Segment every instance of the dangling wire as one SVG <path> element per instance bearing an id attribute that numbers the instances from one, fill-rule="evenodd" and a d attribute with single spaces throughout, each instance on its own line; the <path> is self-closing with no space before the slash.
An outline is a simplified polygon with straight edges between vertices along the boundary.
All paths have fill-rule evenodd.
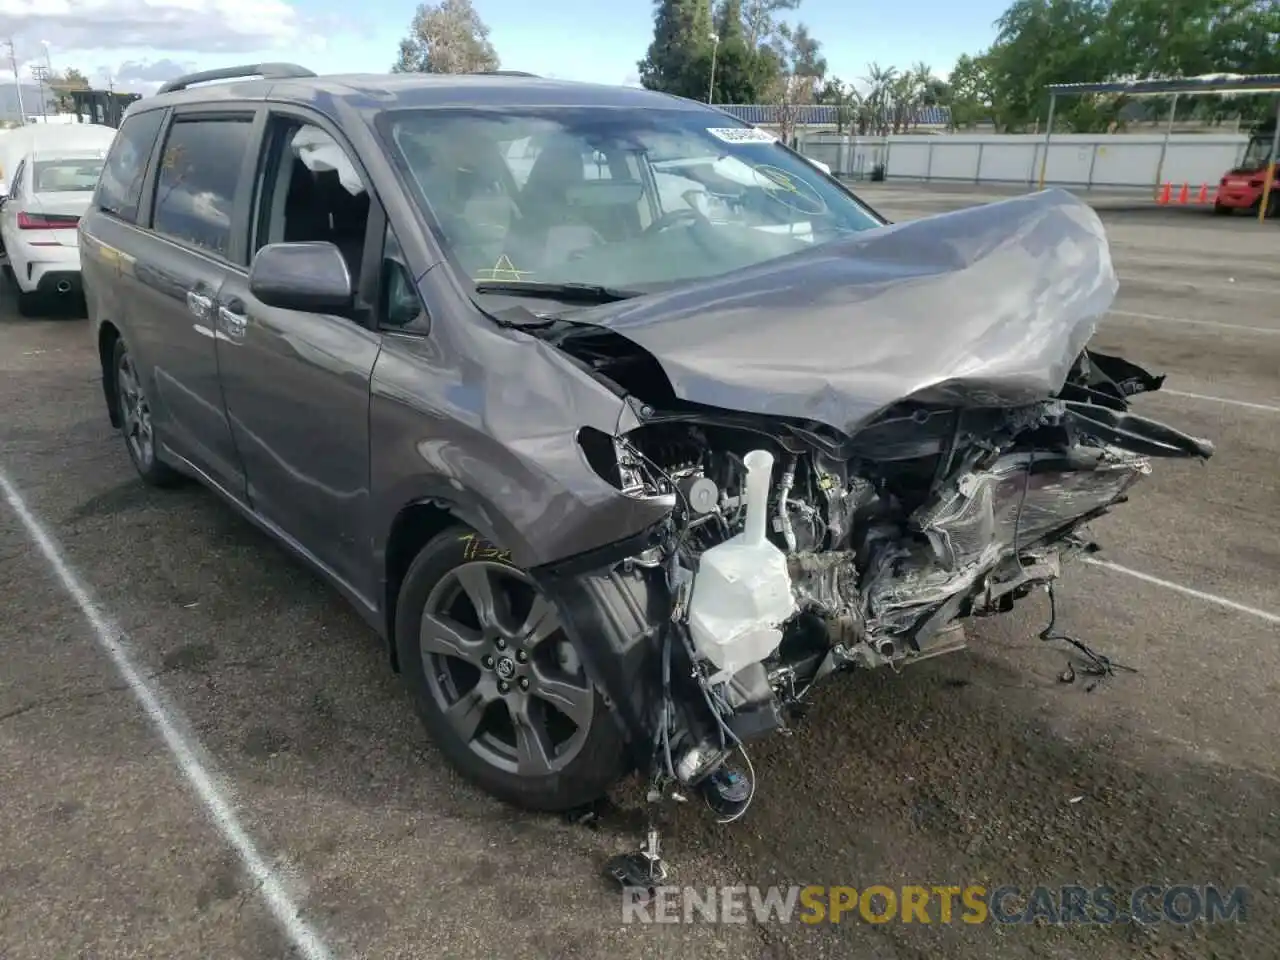
<path id="1" fill-rule="evenodd" d="M 1068 634 L 1055 632 L 1056 620 L 1056 598 L 1054 585 L 1051 581 L 1046 587 L 1050 608 L 1049 622 L 1038 636 L 1043 641 L 1059 641 L 1068 643 L 1080 652 L 1086 659 L 1085 672 L 1100 679 L 1113 676 L 1117 670 L 1133 673 L 1138 672 L 1135 668 L 1114 662 L 1110 658 L 1091 649 L 1087 644 L 1075 637 Z M 1074 682 L 1076 672 L 1068 660 L 1068 667 L 1060 677 L 1064 683 Z M 1086 689 L 1091 692 L 1096 686 L 1097 680 Z"/>

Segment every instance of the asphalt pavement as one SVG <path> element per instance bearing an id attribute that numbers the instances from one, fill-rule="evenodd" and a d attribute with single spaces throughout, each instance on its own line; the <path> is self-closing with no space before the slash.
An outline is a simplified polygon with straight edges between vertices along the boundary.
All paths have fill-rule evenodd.
<path id="1" fill-rule="evenodd" d="M 456 778 L 423 733 L 375 638 L 321 581 L 197 486 L 162 492 L 141 486 L 105 416 L 96 354 L 83 318 L 19 319 L 6 299 L 0 323 L 0 783 L 0 958 L 542 957 L 1017 958 L 1259 958 L 1275 954 L 1280 845 L 1280 515 L 1280 226 L 1192 210 L 1101 208 L 1123 289 L 1095 344 L 1168 374 L 1165 393 L 1138 399 L 1138 409 L 1218 444 L 1209 464 L 1160 463 L 1127 503 L 1094 526 L 1105 564 L 1071 567 L 1059 588 L 1058 627 L 1137 671 L 1088 687 L 1060 682 L 1068 649 L 1036 639 L 1049 612 L 1042 598 L 971 629 L 969 649 L 906 669 L 829 684 L 801 728 L 753 749 L 758 794 L 745 820 L 723 828 L 691 806 L 677 811 L 664 845 L 679 884 L 923 884 L 1248 885 L 1248 920 L 1211 926 L 928 924 L 624 924 L 619 894 L 600 878 L 604 857 L 635 845 L 641 804 L 635 783 L 625 784 L 595 829 L 507 809 Z M 998 194 L 866 183 L 869 200 L 895 220 L 941 213 Z"/>

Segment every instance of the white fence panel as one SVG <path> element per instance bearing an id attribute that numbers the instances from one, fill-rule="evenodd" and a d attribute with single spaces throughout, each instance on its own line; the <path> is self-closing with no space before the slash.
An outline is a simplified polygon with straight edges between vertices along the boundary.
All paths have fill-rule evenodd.
<path id="1" fill-rule="evenodd" d="M 1035 184 L 1039 179 L 1044 151 L 1043 135 L 958 134 L 948 135 L 903 135 L 881 138 L 827 135 L 807 136 L 801 150 L 831 166 L 837 173 L 866 178 L 879 162 L 887 162 L 888 178 L 927 180 Z M 1046 183 L 1079 186 L 1150 188 L 1159 180 L 1175 183 L 1213 184 L 1238 161 L 1248 140 L 1245 134 L 1173 134 L 1165 148 L 1163 136 L 1146 134 L 1089 135 L 1068 133 L 1051 138 L 1045 170 Z"/>

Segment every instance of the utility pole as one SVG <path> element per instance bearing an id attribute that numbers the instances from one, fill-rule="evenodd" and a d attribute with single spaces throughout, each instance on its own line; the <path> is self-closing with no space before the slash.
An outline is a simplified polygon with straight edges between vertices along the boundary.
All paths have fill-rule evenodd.
<path id="1" fill-rule="evenodd" d="M 25 109 L 23 104 L 21 82 L 19 75 L 14 44 L 11 36 L 7 41 L 10 62 L 14 77 L 15 88 L 17 99 L 17 105 L 19 114 L 20 125 L 26 125 L 26 118 Z"/>
<path id="2" fill-rule="evenodd" d="M 714 32 L 710 34 L 709 38 L 713 43 L 713 52 L 711 60 L 710 75 L 710 80 L 708 89 L 707 104 L 713 103 L 716 65 L 716 58 L 718 51 L 718 45 L 720 41 L 718 34 Z"/>
<path id="3" fill-rule="evenodd" d="M 47 124 L 48 120 L 47 109 L 46 82 L 50 79 L 49 74 L 44 65 L 38 64 L 32 66 L 31 71 L 33 77 L 37 80 L 39 93 L 41 117 L 43 122 Z"/>
<path id="4" fill-rule="evenodd" d="M 41 43 L 43 47 L 45 59 L 46 78 L 50 88 L 50 95 L 55 101 L 55 114 L 61 112 L 62 98 L 58 96 L 53 86 L 54 79 L 56 75 L 54 71 L 51 58 L 50 43 L 46 40 L 42 40 Z"/>

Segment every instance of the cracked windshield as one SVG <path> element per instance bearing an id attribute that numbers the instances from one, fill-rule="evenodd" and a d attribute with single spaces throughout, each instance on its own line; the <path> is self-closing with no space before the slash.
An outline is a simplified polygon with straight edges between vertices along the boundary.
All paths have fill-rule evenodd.
<path id="1" fill-rule="evenodd" d="M 634 290 L 720 274 L 773 259 L 878 225 L 874 217 L 807 160 L 784 149 L 773 136 L 725 117 L 720 127 L 707 127 L 708 114 L 681 110 L 634 112 L 607 109 L 560 109 L 495 116 L 468 111 L 399 114 L 391 122 L 391 135 L 445 239 L 451 256 L 475 282 L 574 283 Z"/>

